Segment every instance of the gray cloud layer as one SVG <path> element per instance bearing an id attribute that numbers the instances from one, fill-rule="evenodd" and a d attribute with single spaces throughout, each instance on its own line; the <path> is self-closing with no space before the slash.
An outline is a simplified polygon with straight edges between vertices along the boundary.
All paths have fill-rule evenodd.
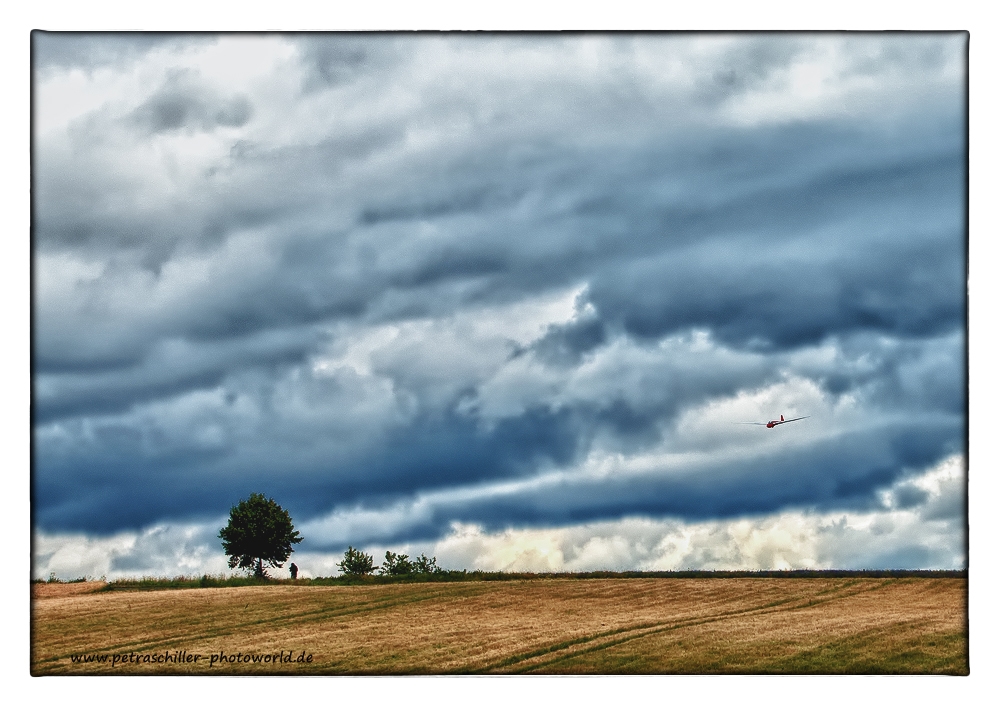
<path id="1" fill-rule="evenodd" d="M 600 521 L 634 515 L 700 521 L 798 508 L 864 510 L 895 484 L 898 507 L 920 507 L 929 497 L 905 480 L 965 448 L 965 35 L 498 35 L 76 36 L 36 33 L 34 389 L 35 516 L 40 528 L 105 533 L 165 521 L 215 517 L 249 491 L 271 493 L 303 520 L 435 494 L 432 512 L 379 541 L 439 538 L 455 520 L 493 528 Z M 731 425 L 783 413 L 810 414 L 809 421 L 772 431 Z M 644 465 L 615 477 L 585 471 L 609 456 Z M 82 81 L 80 104 L 58 102 Z"/>

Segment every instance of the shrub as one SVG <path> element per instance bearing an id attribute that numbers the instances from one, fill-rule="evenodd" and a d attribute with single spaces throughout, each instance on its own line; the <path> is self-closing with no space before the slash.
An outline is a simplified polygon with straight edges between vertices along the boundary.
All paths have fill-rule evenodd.
<path id="1" fill-rule="evenodd" d="M 337 564 L 338 567 L 344 575 L 357 576 L 367 575 L 373 571 L 373 557 L 361 551 L 355 549 L 351 546 L 349 546 L 342 561 Z"/>
<path id="2" fill-rule="evenodd" d="M 444 570 L 436 564 L 436 557 L 427 558 L 425 554 L 421 554 L 419 558 L 418 556 L 412 563 L 414 573 L 429 574 L 443 573 Z"/>
<path id="3" fill-rule="evenodd" d="M 408 555 L 402 554 L 396 554 L 390 551 L 386 551 L 385 560 L 379 570 L 382 575 L 407 575 L 413 573 L 414 568 L 412 562 L 410 562 Z"/>

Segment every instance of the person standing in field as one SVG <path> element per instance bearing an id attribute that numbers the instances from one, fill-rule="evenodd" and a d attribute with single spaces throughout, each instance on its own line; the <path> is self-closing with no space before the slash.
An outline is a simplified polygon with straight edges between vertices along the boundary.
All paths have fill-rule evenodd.
<path id="1" fill-rule="evenodd" d="M 295 563 L 291 563 L 289 567 L 290 572 L 292 580 L 296 580 L 298 573 L 298 568 Z"/>

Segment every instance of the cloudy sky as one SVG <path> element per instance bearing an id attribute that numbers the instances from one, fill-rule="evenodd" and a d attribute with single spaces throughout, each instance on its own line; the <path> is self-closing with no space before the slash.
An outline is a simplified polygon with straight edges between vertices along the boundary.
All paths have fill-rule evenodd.
<path id="1" fill-rule="evenodd" d="M 217 535 L 232 505 L 252 492 L 265 492 L 290 511 L 305 538 L 294 556 L 305 575 L 331 575 L 346 546 L 434 554 L 444 567 L 498 570 L 876 568 L 965 567 L 966 369 L 966 34 L 548 34 L 33 35 L 33 503 L 35 576 L 168 575 L 224 571 L 226 564 Z M 771 430 L 747 424 L 781 415 L 809 418 Z"/>

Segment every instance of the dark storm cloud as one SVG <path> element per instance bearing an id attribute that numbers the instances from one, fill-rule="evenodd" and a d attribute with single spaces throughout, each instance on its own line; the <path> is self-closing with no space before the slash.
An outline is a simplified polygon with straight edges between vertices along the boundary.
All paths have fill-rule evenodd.
<path id="1" fill-rule="evenodd" d="M 302 521 L 350 507 L 386 507 L 418 496 L 527 480 L 559 469 L 569 475 L 593 453 L 713 452 L 697 471 L 564 481 L 470 500 L 445 500 L 394 538 L 435 537 L 457 519 L 491 528 L 592 521 L 634 514 L 695 520 L 798 509 L 871 508 L 881 491 L 964 447 L 965 140 L 961 89 L 937 77 L 952 51 L 936 51 L 940 41 L 861 40 L 844 48 L 844 74 L 873 76 L 916 96 L 858 116 L 848 107 L 742 124 L 718 117 L 736 102 L 786 85 L 790 65 L 814 55 L 810 37 L 751 36 L 711 55 L 678 62 L 697 71 L 666 86 L 637 67 L 669 58 L 691 38 L 634 36 L 594 43 L 592 61 L 571 38 L 296 36 L 295 60 L 281 62 L 278 77 L 234 88 L 212 84 L 196 67 L 171 66 L 137 98 L 118 96 L 36 143 L 35 518 L 46 529 L 110 532 L 170 518 L 214 517 L 251 491 L 273 494 Z M 679 422 L 691 410 L 784 385 L 810 391 L 798 404 L 856 404 L 873 418 L 867 432 L 839 422 L 811 445 L 732 458 L 725 433 L 693 435 Z M 139 60 L 148 45 L 101 36 L 90 45 L 40 38 L 38 69 Z M 573 317 L 539 313 L 544 296 L 578 292 Z M 520 305 L 524 310 L 486 334 L 474 328 L 491 308 Z M 897 507 L 923 507 L 917 487 L 894 490 Z M 540 321 L 531 334 L 514 333 L 518 317 Z"/>
<path id="2" fill-rule="evenodd" d="M 301 48 L 300 57 L 304 70 L 302 86 L 307 91 L 334 88 L 358 79 L 366 73 L 385 69 L 404 57 L 405 40 L 401 41 L 398 35 L 385 34 L 343 33 L 300 35 L 298 39 Z"/>
<path id="3" fill-rule="evenodd" d="M 663 468 L 660 472 L 637 475 L 624 472 L 605 478 L 560 478 L 468 499 L 442 497 L 430 504 L 428 511 L 397 526 L 371 527 L 357 542 L 423 541 L 444 535 L 453 521 L 472 523 L 492 532 L 515 527 L 577 525 L 617 517 L 679 518 L 691 522 L 742 517 L 790 510 L 870 512 L 881 508 L 877 493 L 902 480 L 894 494 L 913 503 L 903 509 L 921 507 L 928 497 L 925 493 L 917 499 L 905 479 L 955 452 L 954 434 L 960 424 L 954 422 L 922 421 L 854 431 L 804 447 L 789 450 L 785 448 L 733 460 L 693 462 L 680 469 Z M 321 538 L 314 538 L 314 546 L 323 546 Z"/>
<path id="4" fill-rule="evenodd" d="M 237 335 L 286 323 L 287 317 L 313 322 L 343 312 L 355 316 L 404 291 L 407 305 L 388 317 L 432 313 L 440 299 L 460 306 L 432 284 L 476 280 L 464 298 L 478 300 L 543 289 L 587 277 L 592 281 L 590 295 L 600 314 L 639 335 L 656 336 L 694 326 L 709 326 L 730 343 L 787 346 L 810 342 L 842 327 L 882 328 L 895 332 L 933 332 L 940 319 L 959 320 L 962 300 L 954 301 L 954 279 L 963 276 L 963 254 L 936 236 L 918 233 L 920 214 L 961 199 L 961 135 L 937 130 L 911 138 L 877 136 L 833 125 L 746 132 L 716 130 L 708 135 L 688 134 L 652 151 L 615 145 L 614 149 L 537 144 L 545 159 L 513 160 L 500 156 L 512 146 L 506 141 L 485 140 L 466 157 L 448 156 L 445 162 L 418 162 L 388 185 L 386 196 L 361 207 L 350 237 L 378 255 L 366 264 L 361 251 L 341 248 L 342 238 L 288 237 L 282 245 L 289 260 L 310 261 L 314 269 L 300 277 L 285 269 L 281 281 L 266 282 L 219 317 L 218 335 Z M 220 233 L 287 220 L 298 207 L 311 219 L 322 219 L 328 160 L 355 150 L 350 142 L 307 152 L 272 153 L 255 163 L 268 171 L 268 182 L 288 185 L 276 191 L 253 183 L 254 200 L 204 185 L 215 206 L 199 218 L 206 204 L 195 201 L 181 216 L 195 232 Z M 142 221 L 82 220 L 73 208 L 70 223 L 51 223 L 41 214 L 41 244 L 63 232 L 74 240 L 114 237 L 120 244 L 144 244 L 158 263 L 182 235 L 165 235 L 160 251 Z M 172 88 L 156 95 L 139 110 L 152 127 L 200 126 L 215 113 L 194 94 Z M 418 224 L 435 224 L 440 233 L 433 247 L 399 248 Z M 816 234 L 848 216 L 862 216 L 855 233 Z M 345 308 L 313 302 L 348 292 L 364 281 Z M 323 273 L 317 265 L 334 255 L 352 268 Z M 388 127 L 376 129 L 375 146 L 390 144 L 400 133 Z M 961 215 L 956 209 L 951 222 L 928 227 L 954 229 L 944 237 L 960 237 Z M 915 288 L 933 288 L 925 303 L 912 304 Z M 327 293 L 298 297 L 299 287 Z M 151 213 L 156 230 L 166 213 Z M 935 265 L 945 249 L 947 270 Z M 325 177 L 302 182 L 301 173 Z M 215 327 L 208 316 L 202 331 Z"/>
<path id="5" fill-rule="evenodd" d="M 594 316 L 585 316 L 567 324 L 558 324 L 550 326 L 544 336 L 530 346 L 542 361 L 554 364 L 571 365 L 579 363 L 582 356 L 607 342 L 607 333 L 605 324 Z"/>
<path id="6" fill-rule="evenodd" d="M 455 267 L 431 268 L 392 281 L 401 284 L 424 284 L 438 272 L 507 275 L 495 287 L 511 278 L 525 286 L 537 286 L 530 273 L 542 273 L 548 283 L 590 276 L 589 298 L 606 321 L 622 325 L 632 334 L 654 337 L 696 326 L 709 327 L 730 344 L 787 347 L 812 343 L 837 332 L 864 329 L 907 335 L 934 334 L 963 322 L 964 255 L 958 244 L 964 229 L 962 210 L 952 207 L 963 201 L 963 147 L 959 135 L 930 134 L 913 153 L 898 155 L 902 144 L 828 126 L 740 136 L 712 134 L 712 142 L 700 144 L 695 136 L 683 148 L 660 149 L 652 155 L 562 154 L 559 158 L 580 165 L 558 176 L 565 190 L 536 223 L 519 223 L 500 211 L 492 227 L 468 245 L 482 250 L 481 255 L 443 251 L 430 259 L 443 263 L 450 257 Z M 364 211 L 366 224 L 388 219 L 447 224 L 453 214 L 478 208 L 494 213 L 498 188 L 478 188 L 471 198 L 388 211 Z M 664 197 L 661 189 L 674 179 L 692 185 L 713 172 L 720 177 L 709 192 Z M 542 227 L 556 255 L 523 237 Z M 854 150 L 880 151 L 884 159 L 856 163 Z M 832 154 L 830 143 L 851 145 L 847 152 Z M 602 172 L 594 176 L 583 164 L 602 163 Z M 501 240 L 505 257 L 487 250 Z M 520 181 L 530 183 L 535 175 L 528 169 Z M 526 199 L 512 199 L 510 210 Z M 950 218 L 941 223 L 941 206 Z M 480 195 L 494 193 L 489 204 Z"/>
<path id="7" fill-rule="evenodd" d="M 199 84 L 196 77 L 190 72 L 177 72 L 169 76 L 165 85 L 134 111 L 132 119 L 152 133 L 168 132 L 181 129 L 209 131 L 219 126 L 242 127 L 252 116 L 252 107 L 247 97 L 238 95 L 224 100 L 212 94 L 208 88 Z"/>
<path id="8" fill-rule="evenodd" d="M 718 360 L 699 366 L 697 354 L 671 357 L 661 371 L 638 371 L 635 387 L 563 404 L 558 412 L 535 407 L 482 428 L 475 416 L 453 412 L 425 415 L 386 430 L 373 445 L 361 437 L 352 450 L 336 440 L 329 415 L 348 398 L 348 387 L 332 379 L 322 390 L 312 381 L 304 389 L 317 393 L 305 422 L 300 425 L 276 407 L 289 393 L 267 385 L 266 390 L 239 380 L 235 366 L 207 409 L 184 412 L 196 429 L 220 422 L 231 430 L 204 444 L 161 425 L 135 425 L 126 418 L 88 421 L 88 445 L 64 445 L 59 434 L 39 445 L 38 456 L 53 484 L 37 482 L 35 491 L 45 510 L 39 518 L 52 528 L 71 529 L 88 518 L 102 517 L 100 530 L 141 526 L 141 515 L 183 517 L 187 512 L 210 514 L 226 494 L 255 492 L 259 486 L 281 497 L 302 521 L 322 515 L 332 507 L 393 503 L 420 493 L 501 481 L 523 481 L 540 468 L 569 467 L 582 460 L 598 441 L 604 449 L 630 453 L 653 447 L 671 432 L 668 421 L 691 403 L 736 391 L 748 381 L 760 382 L 758 363 L 721 367 Z M 859 431 L 846 431 L 791 452 L 782 448 L 762 456 L 708 462 L 688 473 L 576 481 L 487 498 L 470 504 L 445 504 L 421 525 L 407 526 L 400 535 L 444 531 L 455 518 L 493 528 L 506 523 L 540 525 L 639 514 L 697 520 L 798 507 L 867 509 L 880 503 L 872 493 L 963 448 L 961 414 L 942 416 L 931 405 L 923 412 L 938 415 Z M 880 388 L 858 382 L 850 388 L 878 416 Z M 428 394 L 398 370 L 390 379 L 417 398 Z M 476 396 L 460 389 L 449 403 L 475 410 Z M 256 414 L 226 412 L 237 399 L 260 406 Z M 394 365 L 404 365 L 405 359 L 380 361 L 378 369 L 390 374 Z M 903 485 L 897 491 L 900 505 L 917 501 Z M 99 479 L 142 478 L 142 483 L 103 482 Z M 913 358 L 889 349 L 884 358 Z M 126 514 L 105 511 L 122 505 L 133 509 Z M 94 483 L 108 485 L 103 493 L 90 493 Z M 62 422 L 71 437 L 78 421 Z M 372 429 L 357 425 L 357 431 L 368 436 Z M 634 376 L 632 367 L 624 366 L 621 373 Z"/>
<path id="9" fill-rule="evenodd" d="M 955 428 L 924 424 L 900 429 L 880 429 L 845 435 L 833 441 L 819 442 L 806 450 L 787 452 L 699 469 L 694 473 L 638 479 L 631 477 L 601 483 L 599 494 L 583 486 L 558 488 L 555 492 L 534 495 L 529 502 L 518 504 L 526 520 L 587 521 L 597 517 L 642 514 L 700 519 L 768 513 L 791 507 L 806 507 L 824 510 L 835 508 L 868 509 L 873 508 L 872 491 L 889 486 L 899 475 L 931 465 L 953 451 L 952 436 Z M 497 512 L 490 523 L 503 522 L 513 508 L 505 508 L 508 512 Z"/>
<path id="10" fill-rule="evenodd" d="M 893 491 L 893 501 L 892 506 L 901 509 L 907 509 L 921 505 L 925 503 L 929 496 L 928 492 L 911 483 L 901 485 Z"/>
<path id="11" fill-rule="evenodd" d="M 700 85 L 700 99 L 715 103 L 722 102 L 750 89 L 765 84 L 770 78 L 786 69 L 793 58 L 806 49 L 805 44 L 789 37 L 782 38 L 778 35 L 772 35 L 766 39 L 764 34 L 760 41 L 734 46 L 724 53 L 719 62 L 720 66 L 711 75 L 709 80 L 704 80 Z"/>
<path id="12" fill-rule="evenodd" d="M 258 336 L 250 340 L 228 340 L 221 343 L 163 340 L 143 361 L 129 361 L 96 370 L 84 368 L 54 372 L 41 361 L 36 379 L 33 415 L 35 422 L 41 424 L 62 418 L 123 412 L 142 402 L 173 397 L 193 390 L 217 388 L 225 379 L 249 368 L 270 368 L 302 362 L 319 337 L 313 330 L 288 330 Z"/>
<path id="13" fill-rule="evenodd" d="M 353 504 L 370 497 L 384 504 L 422 489 L 436 489 L 489 479 L 525 477 L 540 464 L 564 465 L 578 453 L 578 434 L 568 413 L 555 414 L 542 410 L 530 410 L 519 417 L 503 421 L 486 434 L 467 418 L 454 416 L 437 420 L 421 420 L 389 436 L 384 442 L 352 458 L 315 459 L 316 454 L 292 448 L 280 451 L 259 447 L 246 454 L 236 448 L 187 442 L 183 447 L 157 436 L 156 430 L 140 429 L 112 421 L 94 425 L 90 448 L 61 449 L 55 440 L 38 449 L 39 461 L 51 470 L 35 484 L 40 503 L 39 522 L 54 529 L 73 529 L 84 523 L 94 531 L 109 532 L 124 527 L 139 528 L 152 516 L 180 517 L 218 514 L 218 508 L 233 497 L 261 491 L 278 497 L 302 521 L 327 511 L 335 503 Z M 116 478 L 120 481 L 95 493 L 93 488 L 99 478 Z"/>
<path id="14" fill-rule="evenodd" d="M 943 204 L 963 201 L 963 160 L 958 152 L 944 158 L 934 155 L 921 162 L 825 175 L 811 182 L 772 186 L 752 195 L 708 208 L 662 214 L 660 239 L 684 241 L 642 261 L 627 261 L 596 271 L 587 296 L 605 319 L 619 322 L 632 334 L 654 337 L 691 327 L 707 327 L 728 344 L 785 348 L 815 343 L 828 335 L 856 330 L 875 330 L 894 335 L 931 335 L 963 324 L 965 261 L 960 243 L 964 229 L 963 212 L 952 207 L 949 222 L 935 222 Z M 823 225 L 844 222 L 844 226 L 822 233 Z M 745 154 L 744 159 L 763 162 L 763 154 Z"/>

